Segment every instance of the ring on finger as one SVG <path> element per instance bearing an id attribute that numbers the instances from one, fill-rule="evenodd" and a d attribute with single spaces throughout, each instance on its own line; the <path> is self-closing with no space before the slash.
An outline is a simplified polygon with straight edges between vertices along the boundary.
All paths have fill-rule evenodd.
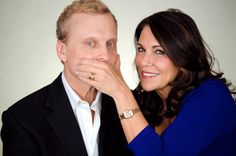
<path id="1" fill-rule="evenodd" d="M 96 73 L 92 72 L 91 71 L 89 78 L 89 80 L 94 81 L 95 81 L 95 77 Z"/>

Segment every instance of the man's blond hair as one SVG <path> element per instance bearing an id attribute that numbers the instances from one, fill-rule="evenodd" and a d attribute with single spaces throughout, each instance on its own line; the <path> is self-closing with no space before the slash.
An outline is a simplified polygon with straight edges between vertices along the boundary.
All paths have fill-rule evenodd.
<path id="1" fill-rule="evenodd" d="M 66 25 L 67 22 L 70 17 L 74 14 L 79 13 L 98 14 L 104 14 L 108 13 L 112 15 L 114 19 L 115 22 L 117 23 L 117 22 L 114 16 L 109 9 L 102 1 L 98 0 L 76 0 L 66 7 L 59 17 L 57 21 L 57 27 L 56 31 L 57 39 L 62 41 L 66 41 L 67 36 Z"/>

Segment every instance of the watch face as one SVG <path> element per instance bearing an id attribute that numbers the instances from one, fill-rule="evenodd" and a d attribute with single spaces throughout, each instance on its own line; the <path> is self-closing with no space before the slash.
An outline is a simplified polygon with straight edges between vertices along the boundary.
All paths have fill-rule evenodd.
<path id="1" fill-rule="evenodd" d="M 133 116 L 133 114 L 132 110 L 130 110 L 125 112 L 124 111 L 124 116 L 125 118 L 129 118 L 129 117 Z"/>

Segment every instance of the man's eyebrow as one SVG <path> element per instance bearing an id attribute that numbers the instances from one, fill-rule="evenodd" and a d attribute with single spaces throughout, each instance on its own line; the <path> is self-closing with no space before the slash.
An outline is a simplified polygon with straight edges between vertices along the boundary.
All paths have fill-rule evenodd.
<path id="1" fill-rule="evenodd" d="M 107 41 L 110 41 L 117 42 L 117 38 L 112 38 Z"/>

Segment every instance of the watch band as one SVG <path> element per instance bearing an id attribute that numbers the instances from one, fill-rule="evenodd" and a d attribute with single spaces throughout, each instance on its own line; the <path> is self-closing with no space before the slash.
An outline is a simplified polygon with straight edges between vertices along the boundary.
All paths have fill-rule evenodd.
<path id="1" fill-rule="evenodd" d="M 138 107 L 139 108 L 132 109 L 128 109 L 123 113 L 120 115 L 120 119 L 127 119 L 133 117 L 136 113 L 140 112 L 140 108 Z"/>

